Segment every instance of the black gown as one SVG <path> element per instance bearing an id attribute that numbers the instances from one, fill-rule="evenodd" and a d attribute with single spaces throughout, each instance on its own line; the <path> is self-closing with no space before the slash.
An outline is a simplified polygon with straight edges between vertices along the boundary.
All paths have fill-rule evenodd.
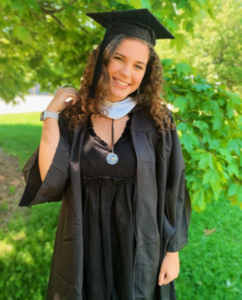
<path id="1" fill-rule="evenodd" d="M 114 152 L 118 155 L 119 161 L 114 165 L 109 165 L 106 161 L 106 157 L 111 150 L 105 141 L 96 135 L 89 117 L 88 121 L 86 134 L 82 150 L 81 170 L 83 209 L 83 229 L 84 251 L 84 267 L 83 300 L 132 300 L 133 270 L 133 263 L 135 244 L 134 226 L 133 221 L 134 204 L 133 200 L 134 196 L 134 180 L 136 169 L 136 158 L 130 137 L 130 128 L 132 113 L 129 113 L 130 117 L 121 136 L 114 146 Z"/>

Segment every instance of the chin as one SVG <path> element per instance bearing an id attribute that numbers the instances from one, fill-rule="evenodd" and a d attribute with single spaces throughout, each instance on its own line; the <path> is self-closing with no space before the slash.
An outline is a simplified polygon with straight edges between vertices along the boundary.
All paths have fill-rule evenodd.
<path id="1" fill-rule="evenodd" d="M 128 92 L 124 93 L 112 93 L 108 95 L 108 99 L 111 100 L 120 101 L 125 99 L 130 96 L 133 92 L 134 94 L 134 91 L 130 91 L 127 93 Z"/>
<path id="2" fill-rule="evenodd" d="M 115 101 L 119 101 L 123 100 L 127 98 L 129 94 L 124 93 L 126 94 L 121 93 L 123 94 L 119 93 L 121 94 L 110 94 L 108 97 L 108 99 L 112 101 L 112 100 Z"/>

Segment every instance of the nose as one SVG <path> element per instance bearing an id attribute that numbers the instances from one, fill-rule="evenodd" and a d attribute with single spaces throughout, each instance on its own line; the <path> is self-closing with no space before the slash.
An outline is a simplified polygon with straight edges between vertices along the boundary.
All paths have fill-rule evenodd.
<path id="1" fill-rule="evenodd" d="M 131 75 L 131 65 L 127 64 L 124 64 L 121 70 L 121 74 L 126 77 L 130 77 Z"/>

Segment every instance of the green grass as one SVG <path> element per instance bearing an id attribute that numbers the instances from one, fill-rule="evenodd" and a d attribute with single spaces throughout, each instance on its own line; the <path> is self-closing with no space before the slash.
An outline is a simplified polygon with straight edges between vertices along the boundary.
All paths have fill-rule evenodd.
<path id="1" fill-rule="evenodd" d="M 231 206 L 229 201 L 223 200 L 220 202 L 213 202 L 208 204 L 206 210 L 200 214 L 194 211 L 192 212 L 191 225 L 189 232 L 189 244 L 180 252 L 181 266 L 181 270 L 180 275 L 177 280 L 177 288 L 178 300 L 188 300 L 192 299 L 211 300 L 229 300 L 242 299 L 242 255 L 241 230 L 242 210 L 237 206 Z M 212 229 L 216 227 L 216 231 L 209 235 L 204 234 L 204 229 Z"/>
<path id="2" fill-rule="evenodd" d="M 194 211 L 192 213 L 188 245 L 180 251 L 180 275 L 176 280 L 177 300 L 242 300 L 242 249 L 241 236 L 242 210 L 237 206 L 231 206 L 227 199 L 219 202 L 213 202 L 207 205 L 206 210 L 200 214 Z M 50 266 L 59 211 L 61 203 L 49 203 L 28 208 L 20 208 L 13 214 L 4 230 L 0 231 L 0 298 L 7 300 L 44 300 L 48 281 Z M 6 151 L 19 157 L 22 165 L 39 144 L 41 131 L 41 124 L 38 120 L 40 114 L 24 114 L 20 115 L 0 116 L 0 146 Z M 215 232 L 206 236 L 203 230 L 216 228 Z M 8 206 L 5 201 L 0 209 L 7 210 Z M 15 193 L 12 189 L 9 193 Z"/>
<path id="3" fill-rule="evenodd" d="M 39 119 L 39 113 L 27 113 L 25 114 L 20 114 L 0 115 L 0 147 L 5 151 L 9 153 L 18 157 L 19 159 L 20 168 L 22 168 L 24 164 L 33 151 L 36 149 L 39 144 L 41 135 L 42 127 L 42 123 Z"/>

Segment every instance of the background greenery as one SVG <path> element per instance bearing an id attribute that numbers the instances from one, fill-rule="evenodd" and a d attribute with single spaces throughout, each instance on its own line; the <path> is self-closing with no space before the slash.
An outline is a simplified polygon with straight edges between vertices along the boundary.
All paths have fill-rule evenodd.
<path id="1" fill-rule="evenodd" d="M 172 0 L 168 1 L 154 0 L 106 0 L 101 2 L 86 0 L 58 1 L 28 0 L 0 0 L 0 98 L 7 102 L 15 102 L 16 95 L 23 98 L 30 88 L 39 82 L 43 91 L 54 92 L 58 86 L 65 84 L 78 88 L 90 52 L 102 39 L 104 31 L 85 16 L 86 12 L 148 8 L 176 36 L 175 40 L 162 40 L 157 43 L 156 50 L 162 60 L 166 85 L 167 101 L 174 106 L 173 110 L 187 168 L 186 177 L 191 197 L 193 210 L 189 235 L 189 244 L 180 252 L 181 272 L 176 282 L 178 299 L 227 300 L 242 299 L 242 284 L 240 231 L 242 210 L 242 134 L 242 101 L 241 97 L 242 61 L 240 54 L 242 47 L 242 0 Z M 51 203 L 25 209 L 21 208 L 13 213 L 5 228 L 0 229 L 0 298 L 8 300 L 28 299 L 35 300 L 44 299 L 46 290 L 60 203 Z M 18 156 L 21 168 L 39 143 L 41 130 L 38 114 L 13 115 L 0 116 L 0 147 L 9 153 Z M 0 207 L 3 212 L 9 210 L 6 198 Z"/>

